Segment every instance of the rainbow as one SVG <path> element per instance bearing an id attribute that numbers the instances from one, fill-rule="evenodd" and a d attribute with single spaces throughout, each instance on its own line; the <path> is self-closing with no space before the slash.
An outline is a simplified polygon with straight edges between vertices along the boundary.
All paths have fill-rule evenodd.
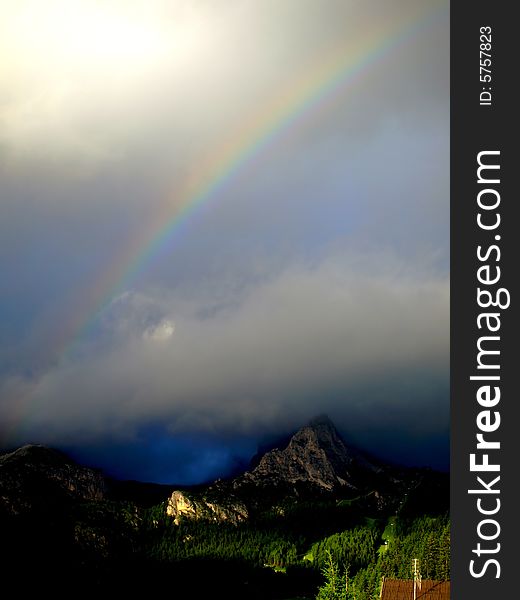
<path id="1" fill-rule="evenodd" d="M 357 84 L 371 67 L 430 27 L 447 10 L 445 2 L 436 2 L 428 12 L 418 9 L 412 12 L 405 23 L 401 22 L 389 27 L 386 22 L 360 35 L 353 47 L 352 41 L 338 44 L 330 48 L 313 63 L 287 81 L 284 87 L 275 91 L 271 98 L 262 101 L 228 138 L 221 142 L 199 161 L 196 169 L 187 177 L 182 186 L 167 193 L 159 207 L 135 238 L 118 250 L 104 269 L 82 294 L 81 300 L 74 300 L 74 313 L 66 320 L 56 338 L 53 353 L 56 364 L 64 360 L 87 332 L 103 310 L 149 262 L 169 245 L 183 225 L 199 208 L 218 196 L 241 170 L 291 130 L 315 116 L 332 99 L 346 91 L 355 93 Z"/>

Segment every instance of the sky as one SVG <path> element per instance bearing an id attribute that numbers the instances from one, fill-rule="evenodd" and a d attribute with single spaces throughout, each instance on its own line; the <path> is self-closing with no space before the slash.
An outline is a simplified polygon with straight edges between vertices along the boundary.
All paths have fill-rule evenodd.
<path id="1" fill-rule="evenodd" d="M 347 440 L 389 461 L 447 469 L 449 457 L 449 2 L 443 0 L 49 0 L 0 1 L 0 447 L 6 449 L 26 443 L 45 443 L 119 477 L 186 484 L 206 481 L 244 468 L 259 446 L 298 428 L 317 414 L 327 413 Z"/>

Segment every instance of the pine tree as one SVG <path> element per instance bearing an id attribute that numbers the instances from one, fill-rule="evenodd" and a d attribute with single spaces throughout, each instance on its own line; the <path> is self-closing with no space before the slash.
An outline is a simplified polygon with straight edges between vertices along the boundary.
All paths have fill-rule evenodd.
<path id="1" fill-rule="evenodd" d="M 348 569 L 341 570 L 338 565 L 334 562 L 331 552 L 327 549 L 327 558 L 326 563 L 322 570 L 325 579 L 325 583 L 319 590 L 316 600 L 355 600 L 355 596 L 348 576 Z"/>

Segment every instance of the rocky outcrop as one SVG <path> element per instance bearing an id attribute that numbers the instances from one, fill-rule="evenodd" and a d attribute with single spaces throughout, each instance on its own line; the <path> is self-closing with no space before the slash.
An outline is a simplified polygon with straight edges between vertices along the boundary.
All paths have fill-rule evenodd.
<path id="1" fill-rule="evenodd" d="M 225 522 L 236 524 L 248 518 L 248 510 L 244 503 L 235 498 L 225 498 L 219 501 L 210 499 L 203 497 L 189 497 L 187 493 L 178 490 L 173 492 L 166 505 L 166 512 L 168 516 L 173 517 L 174 523 L 178 525 L 183 518 L 194 520 L 203 520 L 221 522 Z"/>

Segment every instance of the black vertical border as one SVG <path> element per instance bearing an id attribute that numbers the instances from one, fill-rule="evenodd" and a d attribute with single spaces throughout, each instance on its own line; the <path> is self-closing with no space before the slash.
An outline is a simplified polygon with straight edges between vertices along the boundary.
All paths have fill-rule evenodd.
<path id="1" fill-rule="evenodd" d="M 520 355 L 517 341 L 520 331 L 518 318 L 520 266 L 520 218 L 516 220 L 520 203 L 518 150 L 520 98 L 519 68 L 515 60 L 520 54 L 516 49 L 520 39 L 520 20 L 515 19 L 516 2 L 503 0 L 452 0 L 451 6 L 451 475 L 452 559 L 452 599 L 457 600 L 502 600 L 520 597 L 520 492 L 515 489 L 520 481 L 520 423 L 518 407 L 520 403 L 517 376 L 520 371 Z M 490 457 L 500 462 L 500 511 L 494 516 L 501 526 L 500 536 L 493 543 L 480 540 L 477 533 L 478 522 L 487 517 L 477 511 L 477 496 L 468 494 L 468 489 L 474 489 L 478 473 L 470 473 L 469 455 L 476 450 L 476 416 L 481 409 L 476 401 L 477 384 L 468 378 L 477 373 L 476 364 L 478 331 L 477 324 L 477 270 L 480 265 L 476 255 L 478 245 L 488 246 L 497 232 L 484 232 L 477 227 L 477 195 L 482 186 L 477 184 L 477 154 L 484 150 L 500 150 L 500 183 L 496 188 L 500 194 L 501 278 L 499 286 L 509 288 L 512 306 L 501 312 L 500 349 L 501 400 L 499 405 L 501 424 L 496 438 L 501 442 L 500 450 L 490 452 Z M 497 568 L 489 567 L 481 578 L 472 577 L 469 570 L 470 560 L 478 558 L 474 552 L 478 543 L 490 548 L 499 541 L 501 551 L 486 556 L 499 560 L 501 572 L 499 579 L 495 578 Z M 492 81 L 488 84 L 480 81 L 480 27 L 492 27 Z M 483 86 L 492 88 L 492 106 L 479 106 L 479 96 Z M 482 567 L 486 559 L 482 554 L 478 564 Z"/>

